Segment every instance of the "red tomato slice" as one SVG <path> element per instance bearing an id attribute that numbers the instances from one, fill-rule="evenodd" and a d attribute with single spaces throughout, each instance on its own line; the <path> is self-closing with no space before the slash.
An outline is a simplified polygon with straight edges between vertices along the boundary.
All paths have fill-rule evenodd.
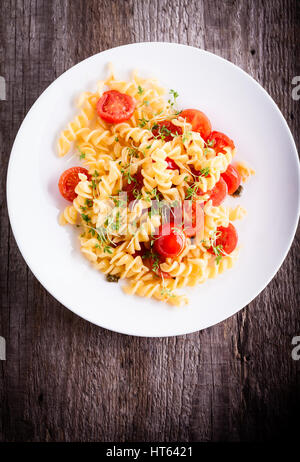
<path id="1" fill-rule="evenodd" d="M 186 243 L 186 238 L 184 233 L 179 228 L 175 227 L 168 223 L 166 223 L 160 227 L 159 234 L 154 243 L 154 250 L 160 255 L 165 258 L 172 257 L 176 257 L 181 254 L 185 247 Z"/>
<path id="2" fill-rule="evenodd" d="M 241 177 L 239 173 L 235 167 L 231 164 L 230 164 L 225 172 L 221 175 L 222 177 L 225 181 L 227 185 L 228 189 L 228 194 L 232 194 L 237 190 L 241 183 Z"/>
<path id="3" fill-rule="evenodd" d="M 173 170 L 179 169 L 179 168 L 175 161 L 172 159 L 168 157 L 165 159 L 168 164 L 168 167 L 166 168 Z"/>
<path id="4" fill-rule="evenodd" d="M 230 222 L 228 227 L 223 227 L 221 226 L 217 228 L 217 232 L 219 236 L 217 238 L 215 243 L 215 247 L 221 246 L 220 251 L 220 253 L 228 254 L 232 253 L 235 248 L 236 248 L 238 240 L 238 235 L 235 227 L 234 227 Z M 215 253 L 212 247 L 211 246 L 208 250 L 210 253 L 215 255 Z"/>
<path id="5" fill-rule="evenodd" d="M 152 132 L 154 136 L 164 140 L 166 142 L 172 141 L 174 137 L 178 135 L 182 135 L 182 128 L 175 125 L 169 120 L 165 120 L 159 122 L 152 127 Z"/>
<path id="6" fill-rule="evenodd" d="M 221 176 L 219 182 L 217 182 L 213 189 L 209 192 L 210 194 L 209 200 L 212 200 L 212 205 L 214 206 L 218 206 L 222 203 L 226 196 L 228 192 L 227 184 L 226 183 L 222 177 Z"/>
<path id="7" fill-rule="evenodd" d="M 200 133 L 201 137 L 205 140 L 210 135 L 212 127 L 211 128 L 211 123 L 210 121 L 204 113 L 196 109 L 186 109 L 180 113 L 180 116 L 186 119 L 186 121 L 192 125 L 192 130 Z"/>
<path id="8" fill-rule="evenodd" d="M 135 109 L 136 105 L 136 101 L 129 95 L 120 92 L 115 90 L 110 90 L 103 93 L 103 94 L 97 103 L 97 112 L 100 118 L 108 122 L 113 123 L 119 123 L 128 120 L 132 115 Z"/>
<path id="9" fill-rule="evenodd" d="M 127 194 L 127 200 L 130 202 L 136 200 L 137 196 L 138 192 L 139 193 L 143 186 L 143 176 L 141 172 L 142 171 L 138 171 L 129 184 L 127 180 L 126 184 L 123 187 L 123 191 L 128 193 Z"/>
<path id="10" fill-rule="evenodd" d="M 82 167 L 73 167 L 65 171 L 64 171 L 60 177 L 58 185 L 61 195 L 67 200 L 71 202 L 78 196 L 75 192 L 75 188 L 80 181 L 78 174 L 80 173 L 85 174 L 90 180 L 90 176 L 88 170 Z"/>
<path id="11" fill-rule="evenodd" d="M 225 147 L 229 147 L 234 150 L 235 146 L 233 140 L 231 140 L 228 136 L 223 133 L 217 131 L 213 131 L 207 139 L 206 141 L 208 145 L 214 149 L 217 153 L 225 153 L 224 149 Z"/>
<path id="12" fill-rule="evenodd" d="M 137 250 L 133 253 L 135 254 L 132 254 L 133 258 L 135 258 L 139 256 L 143 257 L 143 256 L 146 252 L 145 248 L 143 247 L 143 243 L 141 243 L 141 250 Z"/>

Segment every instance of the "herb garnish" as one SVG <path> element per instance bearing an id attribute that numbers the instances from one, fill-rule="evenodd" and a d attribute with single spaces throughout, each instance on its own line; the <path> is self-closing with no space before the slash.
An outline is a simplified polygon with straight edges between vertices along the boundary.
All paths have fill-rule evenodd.
<path id="1" fill-rule="evenodd" d="M 184 134 L 182 138 L 182 142 L 184 143 L 190 138 L 192 134 L 191 132 L 188 132 Z"/>
<path id="2" fill-rule="evenodd" d="M 132 192 L 132 193 L 136 200 L 137 200 L 141 199 L 142 195 L 140 191 L 136 188 L 134 188 Z"/>
<path id="3" fill-rule="evenodd" d="M 170 136 L 174 138 L 174 137 L 179 136 L 179 133 L 177 131 L 174 133 L 170 130 L 164 125 L 162 125 L 156 124 L 152 126 L 152 131 L 158 129 L 158 135 L 153 137 L 155 138 L 153 139 L 159 139 L 163 140 L 166 138 Z"/>
<path id="4" fill-rule="evenodd" d="M 103 251 L 104 249 L 104 253 L 108 253 L 111 254 L 113 253 L 112 249 L 109 245 L 105 245 Z"/>
<path id="5" fill-rule="evenodd" d="M 194 183 L 193 185 L 188 188 L 187 189 L 186 199 L 193 198 L 197 193 L 200 186 L 198 185 L 200 184 Z"/>
<path id="6" fill-rule="evenodd" d="M 160 259 L 158 255 L 152 251 L 147 251 L 142 257 L 142 259 L 147 259 L 151 260 L 151 270 L 155 272 L 159 269 Z M 150 242 L 154 242 L 154 240 Z"/>
<path id="7" fill-rule="evenodd" d="M 79 158 L 82 159 L 84 159 L 86 156 L 86 154 L 81 150 L 79 146 L 77 146 L 77 148 L 80 154 Z"/>
<path id="8" fill-rule="evenodd" d="M 201 182 L 201 177 L 206 177 L 210 174 L 210 170 L 209 167 L 204 167 L 206 168 L 201 169 L 197 175 L 192 175 L 198 178 L 198 182 L 195 182 L 187 188 L 187 192 L 186 199 L 192 198 L 197 194 L 200 187 L 199 182 Z"/>
<path id="9" fill-rule="evenodd" d="M 161 291 L 161 295 L 166 295 L 171 298 L 174 298 L 175 296 L 174 292 L 173 294 L 172 291 L 168 288 L 163 288 Z"/>
<path id="10" fill-rule="evenodd" d="M 117 281 L 121 278 L 119 276 L 115 275 L 107 274 L 106 279 L 109 282 L 119 282 Z"/>
<path id="11" fill-rule="evenodd" d="M 144 128 L 146 126 L 149 121 L 149 120 L 143 117 L 143 118 L 137 120 L 141 121 L 139 122 L 139 126 L 140 128 Z"/>
<path id="12" fill-rule="evenodd" d="M 83 220 L 87 223 L 91 222 L 90 221 L 90 217 L 86 214 L 82 213 L 81 216 Z"/>
<path id="13" fill-rule="evenodd" d="M 121 170 L 121 172 L 124 177 L 127 181 L 128 184 L 131 184 L 131 182 L 137 182 L 136 178 L 133 177 L 130 172 L 130 164 L 126 164 Z M 134 148 L 128 148 L 128 150 L 132 149 Z"/>
<path id="14" fill-rule="evenodd" d="M 139 157 L 137 149 L 132 147 L 129 147 L 127 148 L 130 156 L 133 157 L 137 158 Z M 125 167 L 126 168 L 129 166 Z"/>
<path id="15" fill-rule="evenodd" d="M 92 207 L 93 203 L 94 202 L 90 199 L 85 199 L 85 205 L 88 207 Z"/>
<path id="16" fill-rule="evenodd" d="M 177 92 L 172 89 L 169 92 L 171 96 L 171 97 L 168 101 L 169 105 L 173 107 L 176 102 L 176 100 L 179 96 L 178 92 Z"/>
<path id="17" fill-rule="evenodd" d="M 207 177 L 210 173 L 210 168 L 208 167 L 206 167 L 202 169 L 201 168 L 199 176 L 202 176 Z"/>
<path id="18" fill-rule="evenodd" d="M 212 245 L 212 250 L 213 248 L 214 253 L 216 256 L 216 264 L 220 264 L 219 263 L 223 256 L 222 252 L 223 246 L 221 245 L 216 246 Z"/>

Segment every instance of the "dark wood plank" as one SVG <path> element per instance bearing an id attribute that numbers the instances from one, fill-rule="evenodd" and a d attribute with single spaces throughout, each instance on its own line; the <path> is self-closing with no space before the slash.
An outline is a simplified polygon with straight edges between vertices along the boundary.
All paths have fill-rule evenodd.
<path id="1" fill-rule="evenodd" d="M 262 1 L 130 0 L 73 1 L 3 0 L 1 4 L 0 27 L 0 74 L 6 78 L 8 92 L 7 101 L 0 101 L 0 152 L 1 158 L 0 191 L 0 304 L 0 334 L 7 339 L 7 362 L 0 362 L 0 441 L 219 441 L 258 440 L 292 437 L 297 430 L 291 424 L 293 416 L 299 415 L 299 364 L 291 359 L 291 338 L 300 333 L 298 279 L 296 271 L 299 266 L 299 237 L 294 243 L 281 269 L 269 286 L 246 309 L 222 323 L 204 331 L 182 337 L 159 339 L 134 338 L 113 333 L 87 323 L 64 308 L 43 289 L 28 269 L 17 248 L 8 223 L 5 193 L 6 172 L 10 149 L 19 126 L 27 111 L 39 95 L 54 79 L 71 66 L 94 53 L 129 42 L 158 40 L 184 43 L 204 48 L 232 61 L 247 71 L 263 85 L 275 100 L 286 118 L 299 146 L 299 103 L 291 99 L 291 82 L 294 75 L 299 75 L 299 2 L 291 0 Z"/>

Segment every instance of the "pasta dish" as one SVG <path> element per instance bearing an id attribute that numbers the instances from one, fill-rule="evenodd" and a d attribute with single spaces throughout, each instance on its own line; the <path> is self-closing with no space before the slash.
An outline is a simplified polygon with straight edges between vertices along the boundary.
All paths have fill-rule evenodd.
<path id="1" fill-rule="evenodd" d="M 237 257 L 238 249 L 238 233 L 232 222 L 243 218 L 246 212 L 239 204 L 234 207 L 227 206 L 223 203 L 228 195 L 239 197 L 243 188 L 242 184 L 254 172 L 246 163 L 233 161 L 235 154 L 235 143 L 224 133 L 212 130 L 211 122 L 205 114 L 197 109 L 178 109 L 178 93 L 174 90 L 167 91 L 154 79 L 147 79 L 134 72 L 130 81 L 118 80 L 111 65 L 107 79 L 99 82 L 95 93 L 86 92 L 79 96 L 79 113 L 60 135 L 58 143 L 58 155 L 63 156 L 75 151 L 81 164 L 63 172 L 59 180 L 59 191 L 68 203 L 60 217 L 60 225 L 70 224 L 78 229 L 81 251 L 92 264 L 105 275 L 108 282 L 126 281 L 122 287 L 127 294 L 149 297 L 175 305 L 187 303 L 187 296 L 179 290 L 186 286 L 194 286 L 214 277 L 232 267 Z"/>

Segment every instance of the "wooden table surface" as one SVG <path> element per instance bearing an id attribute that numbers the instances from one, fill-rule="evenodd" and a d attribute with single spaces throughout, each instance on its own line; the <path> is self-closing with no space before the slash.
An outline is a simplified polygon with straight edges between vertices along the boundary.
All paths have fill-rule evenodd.
<path id="1" fill-rule="evenodd" d="M 7 361 L 0 361 L 0 440 L 5 441 L 218 441 L 262 440 L 296 436 L 296 427 L 292 423 L 293 417 L 299 416 L 300 390 L 300 361 L 292 361 L 292 337 L 300 334 L 299 297 L 297 271 L 299 244 L 296 240 L 279 272 L 266 289 L 248 306 L 236 315 L 214 327 L 186 336 L 154 339 L 125 336 L 94 326 L 71 313 L 46 292 L 27 267 L 16 245 L 8 220 L 5 191 L 7 166 L 12 144 L 22 120 L 33 103 L 47 86 L 64 71 L 92 54 L 123 44 L 145 41 L 161 41 L 178 42 L 206 49 L 235 63 L 255 78 L 269 92 L 283 113 L 299 146 L 299 103 L 291 98 L 292 78 L 300 74 L 299 45 L 300 1 L 139 0 L 64 1 L 60 0 L 1 0 L 0 73 L 7 81 L 7 101 L 0 101 L 1 132 L 0 221 L 0 333 L 7 341 Z M 30 220 L 40 226 L 34 211 Z"/>

